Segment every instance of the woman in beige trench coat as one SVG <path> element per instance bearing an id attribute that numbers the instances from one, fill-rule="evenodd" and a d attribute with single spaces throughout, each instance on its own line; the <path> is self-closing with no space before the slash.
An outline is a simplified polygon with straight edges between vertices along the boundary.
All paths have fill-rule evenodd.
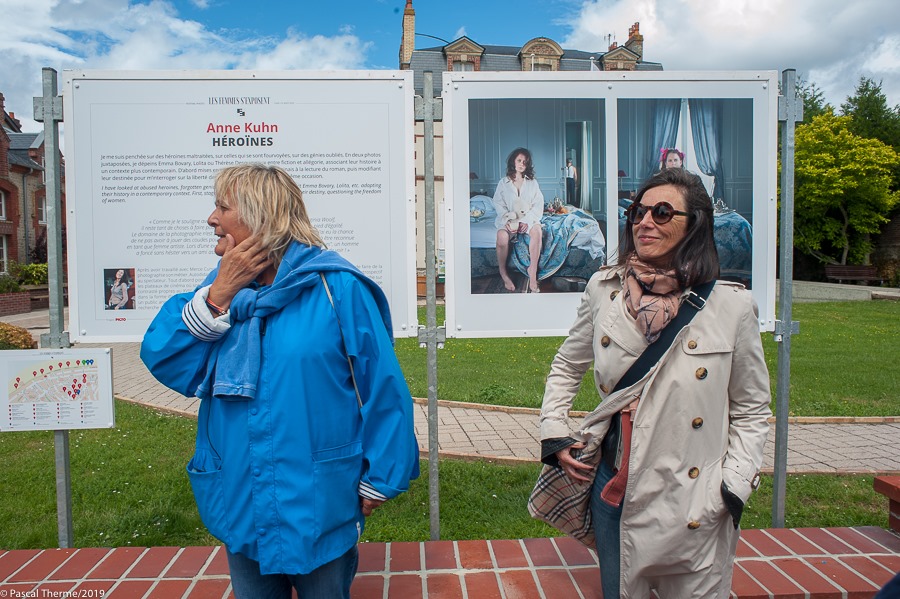
<path id="1" fill-rule="evenodd" d="M 758 310 L 748 291 L 738 284 L 717 281 L 705 305 L 675 338 L 671 347 L 638 383 L 612 393 L 618 380 L 675 315 L 691 287 L 717 278 L 719 271 L 713 236 L 713 209 L 699 177 L 681 169 L 668 169 L 653 176 L 639 191 L 631 208 L 620 252 L 621 266 L 603 269 L 590 279 L 571 332 L 555 357 L 547 380 L 541 419 L 542 460 L 562 468 L 571 479 L 593 482 L 591 506 L 604 597 L 648 598 L 652 587 L 665 599 L 685 597 L 728 597 L 742 509 L 757 483 L 771 413 L 769 379 L 759 335 Z M 592 363 L 601 404 L 573 431 L 567 414 L 584 375 Z M 619 445 L 602 443 L 616 414 Z"/>

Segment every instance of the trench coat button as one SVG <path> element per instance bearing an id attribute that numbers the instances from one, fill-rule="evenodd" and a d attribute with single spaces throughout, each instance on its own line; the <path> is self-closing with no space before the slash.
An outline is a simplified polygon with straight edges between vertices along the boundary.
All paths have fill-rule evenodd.
<path id="1" fill-rule="evenodd" d="M 688 476 L 692 479 L 696 479 L 699 475 L 700 473 L 699 468 L 695 467 L 693 467 L 689 469 Z"/>
<path id="2" fill-rule="evenodd" d="M 251 415 L 255 415 L 258 413 L 258 409 L 256 408 L 252 408 L 250 411 Z"/>
<path id="3" fill-rule="evenodd" d="M 700 522 L 696 521 L 690 521 L 687 525 L 687 526 L 690 530 L 694 530 L 699 529 L 701 525 Z"/>
<path id="4" fill-rule="evenodd" d="M 687 345 L 688 345 L 688 348 L 692 350 L 697 348 L 697 342 L 694 340 L 690 340 Z"/>
<path id="5" fill-rule="evenodd" d="M 614 290 L 610 295 L 610 300 L 615 300 L 615 299 L 620 292 L 620 290 Z"/>
<path id="6" fill-rule="evenodd" d="M 601 339 L 601 346 L 605 348 L 605 347 L 609 346 L 610 342 L 610 340 L 609 336 L 604 335 Z"/>
<path id="7" fill-rule="evenodd" d="M 260 476 L 261 472 L 259 468 L 253 470 L 253 476 L 257 477 Z"/>
<path id="8" fill-rule="evenodd" d="M 257 531 L 258 535 L 261 536 L 265 536 L 267 531 L 263 528 L 259 528 Z"/>
<path id="9" fill-rule="evenodd" d="M 600 391 L 604 394 L 608 394 L 609 392 L 609 390 L 607 386 L 605 385 L 601 385 L 599 388 Z"/>
<path id="10" fill-rule="evenodd" d="M 694 429 L 698 429 L 702 427 L 703 423 L 703 419 L 700 417 L 698 417 L 693 419 L 691 424 Z"/>
<path id="11" fill-rule="evenodd" d="M 708 373 L 707 369 L 705 367 L 701 367 L 696 370 L 695 374 L 697 379 L 702 380 L 706 378 Z"/>

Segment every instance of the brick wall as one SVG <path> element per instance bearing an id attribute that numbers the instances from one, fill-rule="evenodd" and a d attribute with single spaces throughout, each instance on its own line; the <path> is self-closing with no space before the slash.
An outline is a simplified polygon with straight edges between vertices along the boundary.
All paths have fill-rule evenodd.
<path id="1" fill-rule="evenodd" d="M 23 291 L 14 293 L 0 294 L 0 316 L 3 316 L 30 312 L 31 308 L 31 297 L 29 291 Z"/>

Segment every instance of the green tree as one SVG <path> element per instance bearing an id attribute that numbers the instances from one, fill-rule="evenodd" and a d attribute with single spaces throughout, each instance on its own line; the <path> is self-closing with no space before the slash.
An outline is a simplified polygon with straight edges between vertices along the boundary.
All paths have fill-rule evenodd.
<path id="1" fill-rule="evenodd" d="M 877 139 L 890 146 L 896 151 L 900 151 L 900 106 L 889 107 L 881 83 L 865 77 L 861 77 L 854 94 L 848 97 L 846 102 L 841 105 L 841 113 L 852 118 L 848 127 L 851 132 L 860 137 Z"/>
<path id="2" fill-rule="evenodd" d="M 826 112 L 797 127 L 795 166 L 796 209 L 795 214 L 795 248 L 828 263 L 868 263 L 872 248 L 871 235 L 878 233 L 891 209 L 900 201 L 900 193 L 891 190 L 893 170 L 900 164 L 900 156 L 890 147 L 876 139 L 866 139 L 853 134 L 850 129 L 852 118 Z"/>
<path id="3" fill-rule="evenodd" d="M 797 95 L 802 99 L 803 105 L 803 122 L 808 123 L 815 117 L 828 112 L 833 112 L 833 107 L 825 102 L 824 93 L 814 82 L 809 82 L 801 80 L 798 84 L 797 89 Z"/>
<path id="4" fill-rule="evenodd" d="M 892 147 L 895 152 L 900 152 L 900 105 L 890 109 L 885 95 L 882 90 L 882 84 L 866 77 L 861 77 L 853 95 L 848 97 L 846 102 L 841 105 L 841 113 L 852 118 L 849 127 L 850 131 L 859 137 L 877 139 Z M 891 188 L 895 190 L 900 186 L 900 164 L 893 171 L 894 180 Z"/>

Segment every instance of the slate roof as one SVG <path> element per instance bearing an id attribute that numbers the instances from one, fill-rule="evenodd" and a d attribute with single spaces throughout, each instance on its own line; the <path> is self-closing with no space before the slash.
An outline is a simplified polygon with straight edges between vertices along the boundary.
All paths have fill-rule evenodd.
<path id="1" fill-rule="evenodd" d="M 447 68 L 447 59 L 444 53 L 444 46 L 430 47 L 413 51 L 410 61 L 410 67 L 414 72 L 414 87 L 418 93 L 422 90 L 424 71 L 434 72 L 433 80 L 434 96 L 439 97 L 441 92 L 442 78 L 441 74 Z M 518 46 L 483 45 L 484 52 L 481 58 L 480 71 L 517 71 L 521 69 L 519 55 L 522 47 Z M 559 71 L 591 71 L 591 57 L 600 66 L 599 61 L 607 52 L 591 52 L 564 49 L 559 66 Z M 635 66 L 636 71 L 663 71 L 662 63 L 639 61 Z"/>
<path id="2" fill-rule="evenodd" d="M 16 165 L 37 170 L 43 170 L 43 167 L 38 163 L 30 158 L 28 153 L 29 149 L 35 149 L 40 147 L 43 143 L 43 133 L 18 133 L 8 132 L 10 143 L 10 147 L 8 155 L 9 165 Z"/>

